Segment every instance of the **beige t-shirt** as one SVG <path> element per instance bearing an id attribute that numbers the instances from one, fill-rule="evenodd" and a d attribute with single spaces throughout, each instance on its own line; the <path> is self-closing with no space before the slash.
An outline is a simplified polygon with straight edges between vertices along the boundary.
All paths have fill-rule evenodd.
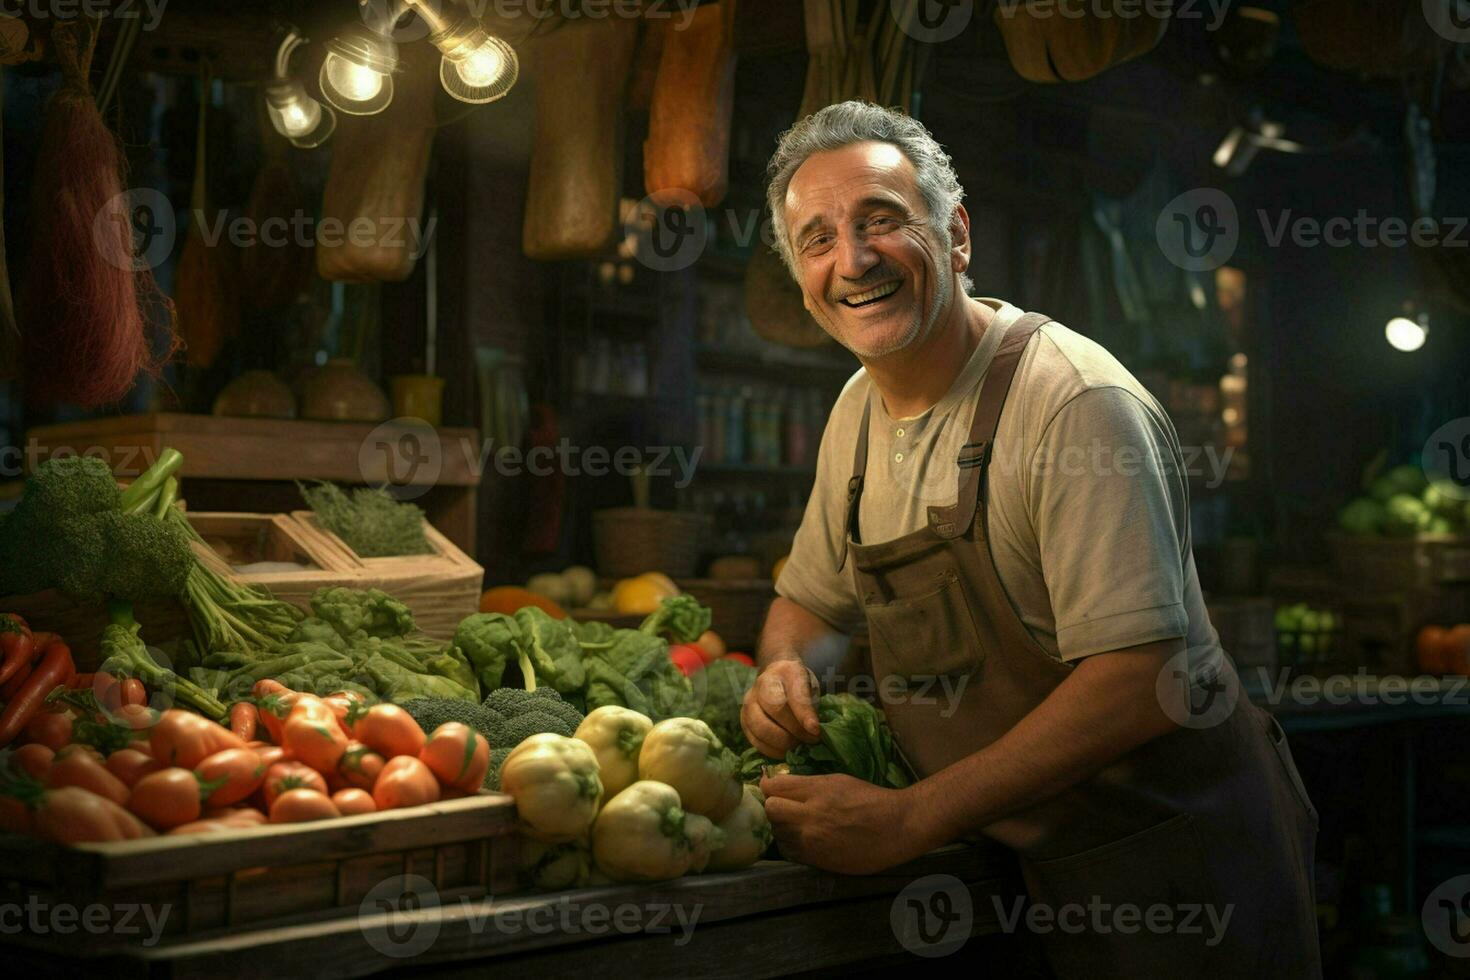
<path id="1" fill-rule="evenodd" d="M 1186 637 L 1192 671 L 1219 669 L 1218 637 L 1209 622 L 1191 550 L 1186 470 L 1175 430 L 1163 409 L 1132 375 L 1101 346 L 1053 321 L 1042 328 L 1022 354 L 998 428 L 988 475 L 988 530 L 999 578 L 1024 623 L 1042 647 L 1065 661 L 1157 640 Z M 864 404 L 872 404 L 867 471 L 859 511 L 861 540 L 870 544 L 891 540 L 926 526 L 928 506 L 953 504 L 958 490 L 957 454 L 966 437 L 985 373 L 1004 334 L 1023 312 L 999 299 L 980 299 L 998 312 L 948 393 L 928 411 L 913 419 L 891 419 L 864 369 L 849 380 L 831 413 L 821 442 L 815 486 L 776 590 L 847 633 L 860 628 L 865 620 L 849 566 L 840 569 L 847 487 Z"/>

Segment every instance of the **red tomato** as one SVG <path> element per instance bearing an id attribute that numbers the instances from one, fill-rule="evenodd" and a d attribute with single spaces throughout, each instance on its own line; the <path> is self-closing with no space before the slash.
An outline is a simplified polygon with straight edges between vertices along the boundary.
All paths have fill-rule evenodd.
<path id="1" fill-rule="evenodd" d="M 84 752 L 73 752 L 57 755 L 47 774 L 47 785 L 53 788 L 73 786 L 85 789 L 120 805 L 128 803 L 129 797 L 129 787 L 111 772 L 92 754 Z"/>
<path id="2" fill-rule="evenodd" d="M 265 778 L 266 768 L 256 751 L 246 748 L 225 750 L 206 758 L 194 770 L 205 790 L 208 802 L 215 807 L 229 806 L 246 798 L 258 788 Z"/>
<path id="3" fill-rule="evenodd" d="M 40 743 L 30 743 L 11 750 L 9 756 L 9 763 L 12 768 L 26 773 L 39 780 L 44 780 L 56 753 L 49 747 Z"/>
<path id="4" fill-rule="evenodd" d="M 377 808 L 372 796 L 364 790 L 356 788 L 348 788 L 337 791 L 331 795 L 331 800 L 343 816 L 375 812 Z"/>
<path id="5" fill-rule="evenodd" d="M 283 731 L 285 722 L 294 706 L 304 695 L 284 689 L 260 695 L 259 690 L 264 681 L 256 685 L 259 722 L 265 729 L 271 740 L 278 745 L 283 744 Z"/>
<path id="6" fill-rule="evenodd" d="M 337 772 L 341 780 L 349 787 L 370 791 L 387 761 L 382 755 L 360 742 L 350 742 L 339 763 Z"/>
<path id="7" fill-rule="evenodd" d="M 45 839 L 64 844 L 125 840 L 153 836 L 154 832 L 132 813 L 112 801 L 77 787 L 65 787 L 46 792 L 33 815 L 37 833 Z"/>
<path id="8" fill-rule="evenodd" d="M 164 711 L 149 735 L 154 758 L 167 765 L 191 769 L 208 757 L 226 749 L 245 748 L 245 742 L 223 726 L 190 711 L 179 709 Z"/>
<path id="9" fill-rule="evenodd" d="M 149 755 L 136 749 L 124 748 L 113 752 L 106 760 L 106 768 L 126 785 L 131 787 L 144 776 L 165 768 L 163 765 Z"/>
<path id="10" fill-rule="evenodd" d="M 429 737 L 419 756 L 443 785 L 467 792 L 474 792 L 479 789 L 488 771 L 490 748 L 485 738 L 463 723 L 449 722 L 438 727 Z"/>
<path id="11" fill-rule="evenodd" d="M 703 669 L 707 662 L 703 649 L 692 644 L 675 645 L 669 649 L 669 656 L 671 660 L 684 676 L 688 677 Z"/>
<path id="12" fill-rule="evenodd" d="M 22 741 L 42 744 L 54 750 L 59 750 L 71 741 L 73 722 L 71 713 L 63 708 L 58 710 L 43 710 L 34 715 L 23 728 L 21 737 Z"/>
<path id="13" fill-rule="evenodd" d="M 294 823 L 333 818 L 341 815 L 329 797 L 322 793 L 313 790 L 297 788 L 289 790 L 279 795 L 271 805 L 270 816 L 270 823 Z"/>
<path id="14" fill-rule="evenodd" d="M 350 716 L 353 737 L 389 759 L 399 756 L 417 756 L 422 749 L 426 740 L 425 734 L 414 718 L 399 706 L 391 704 L 381 704 L 365 709 L 355 710 Z"/>
<path id="15" fill-rule="evenodd" d="M 373 787 L 373 799 L 379 810 L 416 806 L 437 801 L 440 797 L 439 783 L 427 765 L 414 756 L 398 756 L 388 761 Z"/>
<path id="16" fill-rule="evenodd" d="M 152 827 L 167 830 L 199 819 L 202 806 L 199 780 L 191 770 L 173 766 L 144 776 L 133 786 L 128 808 Z"/>
<path id="17" fill-rule="evenodd" d="M 324 701 L 311 695 L 303 695 L 297 700 L 284 724 L 281 744 L 300 761 L 323 773 L 334 772 L 346 748 L 349 739 L 339 725 L 331 709 Z"/>
<path id="18" fill-rule="evenodd" d="M 327 787 L 324 777 L 315 769 L 300 762 L 292 761 L 282 761 L 268 767 L 262 787 L 263 801 L 267 810 L 271 808 L 278 796 L 293 789 L 311 789 L 323 795 L 327 794 Z"/>

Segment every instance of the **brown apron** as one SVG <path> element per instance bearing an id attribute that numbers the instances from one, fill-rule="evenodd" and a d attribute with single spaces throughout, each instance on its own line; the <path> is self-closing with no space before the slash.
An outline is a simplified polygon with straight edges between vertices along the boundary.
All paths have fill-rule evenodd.
<path id="1" fill-rule="evenodd" d="M 1317 819 L 1276 721 L 1242 697 L 1224 720 L 1209 727 L 1183 727 L 1149 742 L 1087 781 L 1005 822 L 1007 838 L 1018 850 L 1031 901 L 1057 917 L 1036 927 L 1053 970 L 1061 977 L 1252 977 L 1297 980 L 1321 976 L 1311 872 Z M 883 692 L 886 678 L 914 696 L 881 699 L 898 745 L 917 777 L 926 777 L 992 743 L 1040 704 L 1073 668 L 1042 649 L 1015 611 L 997 574 L 986 531 L 985 473 L 1006 396 L 1024 346 L 1048 318 L 1028 313 L 1009 329 L 987 370 L 966 445 L 961 449 L 958 499 L 952 507 L 929 507 L 930 525 L 885 544 L 861 544 L 857 523 L 867 458 L 870 407 L 864 411 L 848 493 L 847 530 L 856 586 L 869 626 L 873 674 Z M 935 696 L 946 682 L 957 698 Z"/>

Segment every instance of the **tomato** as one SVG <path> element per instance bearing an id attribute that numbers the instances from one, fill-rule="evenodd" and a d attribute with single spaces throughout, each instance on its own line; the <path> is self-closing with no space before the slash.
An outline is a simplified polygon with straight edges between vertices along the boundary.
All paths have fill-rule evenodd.
<path id="1" fill-rule="evenodd" d="M 333 818 L 341 815 L 331 799 L 324 794 L 313 790 L 299 788 L 289 790 L 279 795 L 270 806 L 270 823 L 294 823 Z"/>
<path id="2" fill-rule="evenodd" d="M 113 752 L 107 759 L 105 765 L 107 770 L 129 787 L 133 786 L 141 777 L 165 768 L 162 764 L 145 753 L 131 748 L 125 748 Z"/>
<path id="3" fill-rule="evenodd" d="M 1426 674 L 1436 675 L 1444 672 L 1441 655 L 1447 633 L 1446 629 L 1436 625 L 1426 625 L 1418 632 L 1415 643 L 1416 661 L 1418 668 Z"/>
<path id="4" fill-rule="evenodd" d="M 276 762 L 268 767 L 262 787 L 263 801 L 267 810 L 272 807 L 276 798 L 282 794 L 293 789 L 311 789 L 323 795 L 327 794 L 327 785 L 322 775 L 311 767 L 296 761 Z"/>
<path id="5" fill-rule="evenodd" d="M 712 630 L 706 630 L 693 642 L 703 652 L 706 663 L 725 655 L 727 651 L 725 643 L 721 637 Z"/>
<path id="6" fill-rule="evenodd" d="M 73 718 L 68 710 L 41 710 L 31 718 L 22 729 L 22 741 L 42 744 L 54 750 L 58 750 L 70 742 L 72 737 Z"/>
<path id="7" fill-rule="evenodd" d="M 382 755 L 360 742 L 350 742 L 338 765 L 338 774 L 342 781 L 349 787 L 370 791 L 386 763 L 386 759 Z"/>
<path id="8" fill-rule="evenodd" d="M 332 794 L 331 800 L 342 816 L 376 812 L 377 808 L 372 796 L 364 790 L 356 788 L 346 788 Z"/>
<path id="9" fill-rule="evenodd" d="M 108 712 L 108 720 L 115 724 L 130 728 L 136 733 L 135 737 L 140 738 L 150 737 L 152 728 L 160 721 L 160 713 L 145 705 L 128 705 L 119 708 L 115 711 Z"/>
<path id="10" fill-rule="evenodd" d="M 39 780 L 44 780 L 56 753 L 49 747 L 40 743 L 30 743 L 11 750 L 8 757 L 10 767 L 15 770 L 22 771 Z"/>
<path id="11" fill-rule="evenodd" d="M 699 647 L 692 644 L 675 645 L 669 649 L 669 658 L 684 676 L 688 677 L 703 669 L 707 661 L 703 650 Z"/>
<path id="12" fill-rule="evenodd" d="M 266 767 L 256 752 L 247 748 L 225 750 L 203 760 L 194 770 L 202 786 L 206 788 L 206 799 L 212 806 L 223 807 L 239 802 L 253 793 L 265 779 Z M 219 783 L 210 790 L 209 785 Z"/>
<path id="13" fill-rule="evenodd" d="M 437 801 L 440 797 L 440 787 L 432 771 L 415 756 L 399 756 L 390 759 L 384 767 L 373 787 L 373 799 L 379 810 L 416 806 Z"/>
<path id="14" fill-rule="evenodd" d="M 191 769 L 210 756 L 227 749 L 245 748 L 245 743 L 228 729 L 195 713 L 181 709 L 171 709 L 164 712 L 150 734 L 150 743 L 155 758 L 166 765 Z"/>
<path id="15" fill-rule="evenodd" d="M 363 698 L 354 692 L 335 692 L 326 696 L 322 700 L 329 706 L 337 720 L 340 728 L 350 738 L 352 734 L 351 724 L 349 716 L 355 706 L 364 704 Z"/>
<path id="16" fill-rule="evenodd" d="M 34 824 L 39 836 L 57 843 L 67 844 L 121 840 L 152 836 L 154 832 L 132 813 L 112 801 L 78 787 L 65 787 L 45 792 L 39 805 L 34 812 Z"/>
<path id="17" fill-rule="evenodd" d="M 143 776 L 133 787 L 128 806 L 131 811 L 153 827 L 166 830 L 199 819 L 202 807 L 200 782 L 192 771 L 181 767 L 171 767 Z"/>
<path id="18" fill-rule="evenodd" d="M 254 697 L 261 698 L 274 694 L 282 694 L 295 693 L 277 680 L 270 678 L 263 678 L 255 683 L 251 692 Z"/>
<path id="19" fill-rule="evenodd" d="M 292 708 L 284 724 L 281 744 L 300 761 L 323 773 L 334 772 L 348 744 L 348 736 L 339 725 L 330 707 L 321 699 L 311 695 L 303 695 Z"/>
<path id="20" fill-rule="evenodd" d="M 105 761 L 100 751 L 93 746 L 83 743 L 70 743 L 55 751 L 54 761 L 58 761 L 71 755 L 82 754 L 90 757 L 100 764 Z"/>
<path id="21" fill-rule="evenodd" d="M 241 826 L 257 826 L 265 824 L 267 820 L 266 814 L 257 809 L 246 807 L 236 808 L 224 807 L 222 808 L 205 808 L 201 814 L 201 819 L 222 821 Z"/>
<path id="22" fill-rule="evenodd" d="M 278 745 L 283 744 L 283 731 L 286 720 L 294 706 L 305 695 L 282 688 L 281 690 L 267 693 L 262 696 L 257 694 L 257 706 L 260 725 L 264 727 L 271 740 Z M 258 690 L 261 684 L 256 684 Z"/>
<path id="23" fill-rule="evenodd" d="M 424 732 L 412 716 L 399 706 L 391 704 L 380 704 L 367 709 L 354 711 L 350 717 L 353 737 L 389 759 L 399 756 L 417 756 L 424 746 L 426 739 Z"/>
<path id="24" fill-rule="evenodd" d="M 280 761 L 295 761 L 283 746 L 267 746 L 253 749 L 264 764 L 268 767 Z"/>
<path id="25" fill-rule="evenodd" d="M 46 784 L 52 788 L 74 786 L 87 790 L 121 805 L 127 803 L 129 798 L 129 787 L 103 765 L 99 758 L 85 752 L 58 753 L 47 774 Z"/>
<path id="26" fill-rule="evenodd" d="M 451 787 L 467 792 L 473 792 L 479 789 L 488 771 L 490 748 L 485 738 L 463 723 L 449 722 L 438 727 L 429 737 L 419 757 L 445 787 Z"/>
<path id="27" fill-rule="evenodd" d="M 248 743 L 255 738 L 259 727 L 259 711 L 255 704 L 247 701 L 241 701 L 231 705 L 228 712 L 230 723 L 230 728 L 233 733 Z"/>
<path id="28" fill-rule="evenodd" d="M 1470 674 L 1470 624 L 1461 623 L 1447 631 L 1441 643 L 1440 662 L 1441 672 L 1455 674 Z"/>

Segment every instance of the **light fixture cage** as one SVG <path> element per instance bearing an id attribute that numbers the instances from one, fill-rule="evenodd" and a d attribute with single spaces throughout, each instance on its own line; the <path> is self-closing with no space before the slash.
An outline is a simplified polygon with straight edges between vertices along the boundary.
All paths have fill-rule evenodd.
<path id="1" fill-rule="evenodd" d="M 307 93 L 303 85 L 298 81 L 287 79 L 272 83 L 266 90 L 266 103 L 273 127 L 294 146 L 305 149 L 315 148 L 326 142 L 335 130 L 336 117 L 331 107 L 323 105 Z M 308 118 L 315 116 L 309 129 L 293 134 L 289 117 L 294 109 L 301 112 Z"/>
<path id="2" fill-rule="evenodd" d="M 319 77 L 319 85 L 324 97 L 330 105 L 339 111 L 352 115 L 371 115 L 380 112 L 390 104 L 394 95 L 393 74 L 398 66 L 397 45 L 390 39 L 359 31 L 334 38 L 326 44 L 327 54 L 323 61 Z M 355 98 L 336 84 L 332 76 L 333 69 L 343 65 L 354 66 L 381 76 L 380 86 L 370 97 Z"/>
<path id="3" fill-rule="evenodd" d="M 514 48 L 501 38 L 489 34 L 472 22 L 467 22 L 454 28 L 431 35 L 430 41 L 443 53 L 440 66 L 440 80 L 445 91 L 457 100 L 472 104 L 484 104 L 503 98 L 518 80 L 519 60 Z M 487 57 L 495 58 L 499 70 L 481 85 L 464 77 L 462 67 L 472 57 Z"/>

